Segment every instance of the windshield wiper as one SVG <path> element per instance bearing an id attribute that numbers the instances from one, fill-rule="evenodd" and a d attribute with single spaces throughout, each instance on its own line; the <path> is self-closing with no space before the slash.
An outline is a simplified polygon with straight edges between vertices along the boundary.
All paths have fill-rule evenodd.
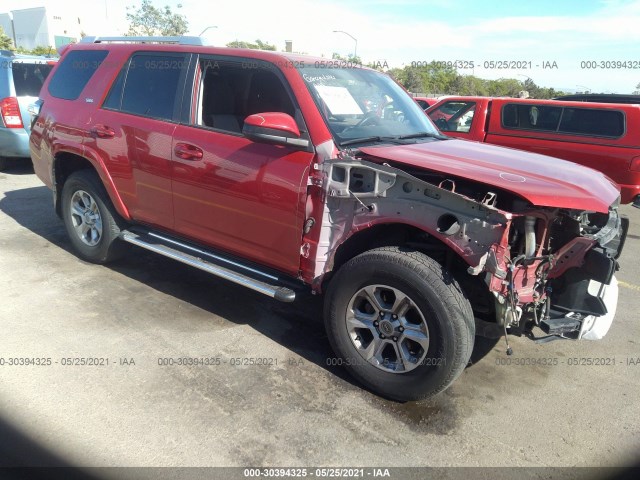
<path id="1" fill-rule="evenodd" d="M 448 138 L 443 135 L 434 133 L 426 132 L 421 132 L 417 133 L 405 135 L 394 137 L 401 140 L 426 137 L 441 139 Z"/>
<path id="2" fill-rule="evenodd" d="M 369 136 L 371 137 L 364 137 L 347 140 L 340 142 L 340 146 L 345 146 L 360 143 L 375 142 L 392 141 L 396 140 L 396 137 Z"/>
<path id="3" fill-rule="evenodd" d="M 443 135 L 434 133 L 426 132 L 417 133 L 399 136 L 374 136 L 351 139 L 340 142 L 340 146 L 345 146 L 354 144 L 358 143 L 377 142 L 397 142 L 401 140 L 420 138 L 424 138 L 426 137 L 440 139 L 448 139 Z"/>

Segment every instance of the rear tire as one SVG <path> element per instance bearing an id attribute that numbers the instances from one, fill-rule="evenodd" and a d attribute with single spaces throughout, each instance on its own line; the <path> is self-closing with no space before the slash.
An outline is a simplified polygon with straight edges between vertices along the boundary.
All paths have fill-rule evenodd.
<path id="1" fill-rule="evenodd" d="M 116 211 L 98 175 L 92 170 L 87 169 L 77 171 L 71 174 L 63 185 L 61 203 L 63 220 L 70 239 L 79 257 L 91 263 L 103 264 L 119 258 L 124 252 L 124 245 L 118 238 L 121 231 L 124 227 L 125 223 Z"/>
<path id="2" fill-rule="evenodd" d="M 394 400 L 405 401 L 423 399 L 443 391 L 461 374 L 468 362 L 473 348 L 475 324 L 470 304 L 457 283 L 436 261 L 419 252 L 395 247 L 385 247 L 366 252 L 352 259 L 340 268 L 330 283 L 325 300 L 325 324 L 330 342 L 338 358 L 336 363 L 345 365 L 352 376 L 375 393 Z"/>

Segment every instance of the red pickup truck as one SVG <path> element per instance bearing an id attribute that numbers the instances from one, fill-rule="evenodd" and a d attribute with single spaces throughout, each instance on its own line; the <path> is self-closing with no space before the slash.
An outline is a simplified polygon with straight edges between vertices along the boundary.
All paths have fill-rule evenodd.
<path id="1" fill-rule="evenodd" d="M 447 97 L 429 108 L 427 113 L 441 131 L 449 136 L 483 142 L 530 151 L 575 162 L 602 171 L 621 186 L 621 203 L 633 203 L 640 208 L 640 105 L 603 103 L 589 103 L 570 101 L 477 97 L 463 97 Z"/>

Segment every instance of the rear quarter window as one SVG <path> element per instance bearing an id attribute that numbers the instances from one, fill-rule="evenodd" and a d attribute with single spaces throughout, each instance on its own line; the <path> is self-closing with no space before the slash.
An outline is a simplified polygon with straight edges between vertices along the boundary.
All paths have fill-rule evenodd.
<path id="1" fill-rule="evenodd" d="M 33 63 L 13 62 L 11 68 L 15 91 L 17 97 L 28 96 L 38 96 L 45 80 L 54 66 L 45 62 L 39 63 Z"/>
<path id="2" fill-rule="evenodd" d="M 61 62 L 54 74 L 48 86 L 48 90 L 51 95 L 57 98 L 69 100 L 74 100 L 78 98 L 82 91 L 104 59 L 108 56 L 108 51 L 98 50 L 75 50 L 68 53 Z"/>

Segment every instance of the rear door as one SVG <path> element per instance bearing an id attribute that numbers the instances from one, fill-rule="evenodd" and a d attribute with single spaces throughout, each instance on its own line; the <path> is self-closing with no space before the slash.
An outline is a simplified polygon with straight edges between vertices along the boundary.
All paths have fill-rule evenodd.
<path id="1" fill-rule="evenodd" d="M 244 119 L 251 114 L 267 112 L 284 112 L 296 118 L 300 131 L 309 139 L 297 102 L 281 72 L 272 64 L 251 59 L 201 56 L 195 65 L 192 96 L 185 99 L 186 115 L 183 124 L 177 126 L 174 135 L 172 166 L 172 183 L 175 217 L 175 230 L 182 235 L 294 275 L 299 271 L 301 242 L 304 222 L 308 172 L 314 156 L 313 151 L 302 151 L 293 147 L 253 142 L 242 134 Z"/>
<path id="2" fill-rule="evenodd" d="M 122 199 L 130 214 L 135 220 L 167 229 L 173 229 L 173 203 L 171 185 L 172 138 L 177 124 L 185 79 L 190 55 L 176 52 L 148 52 L 140 51 L 133 54 L 124 65 L 114 82 L 101 107 L 96 109 L 87 126 L 89 132 L 84 145 L 95 152 L 104 162 Z M 103 70 L 112 69 L 113 62 L 106 58 Z"/>

